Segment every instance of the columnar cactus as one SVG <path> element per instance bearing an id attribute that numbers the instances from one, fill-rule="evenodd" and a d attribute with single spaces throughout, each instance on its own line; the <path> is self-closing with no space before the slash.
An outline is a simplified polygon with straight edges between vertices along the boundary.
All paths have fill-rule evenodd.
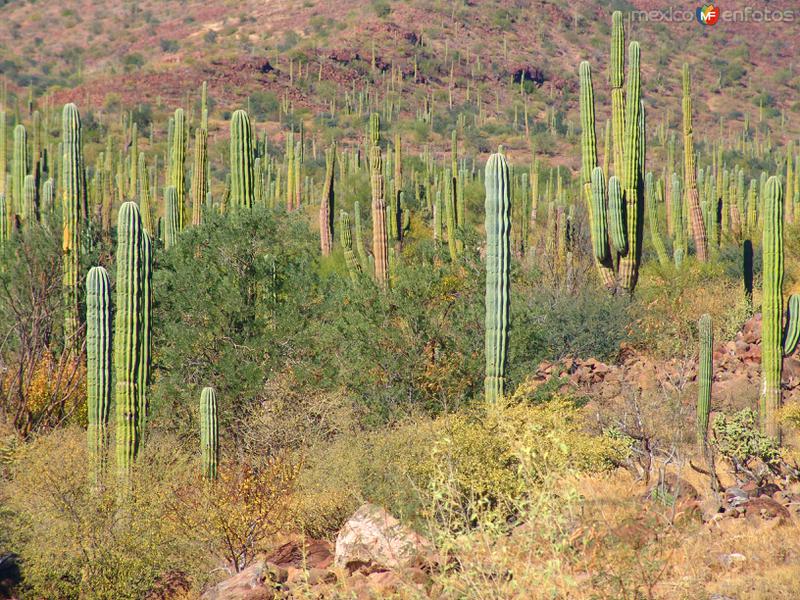
<path id="1" fill-rule="evenodd" d="M 624 170 L 623 186 L 625 195 L 627 251 L 620 259 L 619 271 L 622 288 L 633 294 L 638 276 L 638 270 L 642 248 L 643 216 L 643 198 L 640 198 L 642 153 L 640 129 L 642 125 L 640 121 L 641 102 L 640 97 L 641 90 L 640 81 L 640 50 L 638 42 L 631 42 L 629 49 L 629 66 L 627 84 L 625 123 Z"/>
<path id="2" fill-rule="evenodd" d="M 792 294 L 788 300 L 788 305 L 786 323 L 786 327 L 783 340 L 783 351 L 785 356 L 791 355 L 795 350 L 800 339 L 800 294 Z"/>
<path id="3" fill-rule="evenodd" d="M 695 243 L 695 250 L 699 261 L 706 262 L 708 255 L 708 242 L 705 223 L 703 217 L 696 178 L 693 139 L 692 112 L 690 81 L 690 76 L 688 64 L 684 63 L 683 68 L 683 97 L 682 101 L 683 117 L 684 163 L 684 186 L 691 220 L 690 224 Z"/>
<path id="4" fill-rule="evenodd" d="M 363 271 L 364 270 L 369 270 L 370 266 L 369 258 L 364 244 L 363 235 L 361 224 L 361 220 L 360 205 L 359 201 L 354 201 L 353 205 L 354 215 L 354 221 L 355 239 L 356 251 Z"/>
<path id="5" fill-rule="evenodd" d="M 27 133 L 25 128 L 22 124 L 18 124 L 14 130 L 14 144 L 11 185 L 12 212 L 13 210 L 12 224 L 16 222 L 18 218 L 23 218 L 24 214 L 24 180 L 29 170 L 29 160 L 27 144 Z"/>
<path id="6" fill-rule="evenodd" d="M 325 152 L 326 166 L 326 172 L 323 192 L 320 204 L 319 215 L 320 238 L 321 252 L 323 256 L 328 256 L 331 252 L 333 244 L 334 185 L 334 174 L 336 155 L 335 144 Z"/>
<path id="7" fill-rule="evenodd" d="M 89 270 L 86 283 L 86 346 L 87 368 L 86 374 L 87 396 L 87 442 L 93 471 L 96 477 L 102 467 L 107 439 L 107 426 L 111 402 L 112 358 L 111 317 L 111 299 L 110 280 L 107 272 L 103 267 L 95 266 Z"/>
<path id="8" fill-rule="evenodd" d="M 384 289 L 389 287 L 388 242 L 386 224 L 386 215 L 385 192 L 381 149 L 380 144 L 380 121 L 377 113 L 372 113 L 370 121 L 370 131 L 371 135 L 370 158 L 372 202 L 373 238 L 373 250 L 375 274 L 375 278 L 379 286 Z"/>
<path id="9" fill-rule="evenodd" d="M 206 173 L 207 169 L 207 131 L 202 127 L 195 130 L 195 148 L 193 168 L 192 191 L 192 226 L 200 226 L 202 217 L 202 208 L 205 201 L 208 190 Z"/>
<path id="10" fill-rule="evenodd" d="M 134 122 L 131 126 L 129 164 L 129 183 L 128 198 L 133 199 L 137 197 L 138 193 L 137 187 L 138 185 L 138 168 L 140 164 L 138 158 L 138 125 Z"/>
<path id="11" fill-rule="evenodd" d="M 446 168 L 444 176 L 444 196 L 448 247 L 451 259 L 456 262 L 458 255 L 456 229 L 456 203 L 454 193 L 452 176 L 450 170 Z"/>
<path id="12" fill-rule="evenodd" d="M 342 246 L 349 275 L 353 283 L 357 283 L 359 275 L 362 271 L 361 266 L 356 258 L 353 249 L 352 235 L 351 234 L 349 213 L 341 210 L 340 217 L 340 242 Z"/>
<path id="13" fill-rule="evenodd" d="M 683 198 L 681 181 L 677 174 L 673 173 L 670 189 L 671 195 L 670 202 L 672 206 L 671 210 L 673 225 L 673 257 L 676 267 L 679 267 L 685 255 L 686 251 L 685 225 L 683 219 L 683 213 L 682 209 L 683 203 Z"/>
<path id="14" fill-rule="evenodd" d="M 625 136 L 625 121 L 623 92 L 624 76 L 624 54 L 625 48 L 622 15 L 621 11 L 615 11 L 612 15 L 612 33 L 610 73 L 612 108 L 613 163 L 615 176 L 623 177 L 623 151 Z"/>
<path id="15" fill-rule="evenodd" d="M 608 215 L 610 235 L 615 251 L 620 255 L 625 254 L 628 250 L 626 228 L 625 209 L 620 181 L 616 176 L 612 176 L 609 180 L 608 185 Z"/>
<path id="16" fill-rule="evenodd" d="M 170 186 L 164 189 L 164 225 L 163 236 L 164 248 L 168 250 L 175 245 L 179 231 L 179 220 L 178 197 L 177 192 L 174 187 Z"/>
<path id="17" fill-rule="evenodd" d="M 62 285 L 65 311 L 64 322 L 64 333 L 65 345 L 77 348 L 78 312 L 78 271 L 80 247 L 80 224 L 82 201 L 85 191 L 84 186 L 80 116 L 77 107 L 71 103 L 64 106 L 62 116 L 62 188 L 61 192 L 62 202 L 62 221 L 63 281 Z"/>
<path id="18" fill-rule="evenodd" d="M 593 251 L 596 267 L 603 283 L 608 287 L 615 287 L 615 277 L 611 255 L 608 244 L 608 230 L 604 197 L 604 190 L 601 195 L 596 197 L 593 182 L 595 177 L 594 170 L 597 166 L 594 101 L 590 64 L 584 60 L 580 65 L 580 104 L 581 126 L 582 164 L 582 175 L 585 199 L 588 207 L 589 222 Z M 598 176 L 604 180 L 602 171 Z M 597 202 L 603 202 L 602 206 L 598 206 Z"/>
<path id="19" fill-rule="evenodd" d="M 237 110 L 232 114 L 230 129 L 231 199 L 232 206 L 239 208 L 252 208 L 254 200 L 254 181 L 252 135 L 250 120 L 245 110 Z"/>
<path id="20" fill-rule="evenodd" d="M 647 172 L 645 179 L 645 192 L 651 241 L 656 252 L 659 262 L 663 266 L 669 265 L 669 259 L 663 239 L 661 235 L 658 213 L 657 190 L 659 200 L 664 195 L 662 194 L 660 180 L 656 186 L 653 181 L 653 173 Z"/>
<path id="21" fill-rule="evenodd" d="M 116 261 L 117 267 L 114 340 L 114 356 L 116 380 L 115 400 L 116 408 L 116 457 L 117 467 L 121 475 L 126 475 L 130 470 L 138 452 L 141 435 L 139 428 L 138 405 L 140 397 L 138 393 L 139 363 L 141 359 L 142 311 L 142 252 L 143 236 L 141 218 L 138 206 L 133 202 L 126 202 L 119 208 Z"/>
<path id="22" fill-rule="evenodd" d="M 139 201 L 139 205 L 144 231 L 152 238 L 155 232 L 153 227 L 152 204 L 152 197 L 150 189 L 150 174 L 146 162 L 146 154 L 140 153 L 138 157 L 138 167 L 137 172 L 139 180 L 138 187 Z"/>
<path id="23" fill-rule="evenodd" d="M 147 392 L 150 380 L 152 332 L 151 310 L 153 301 L 152 293 L 152 273 L 153 269 L 152 254 L 152 245 L 150 237 L 144 228 L 141 235 L 141 267 L 140 271 L 141 285 L 141 332 L 139 340 L 140 344 L 138 369 L 137 374 L 137 404 L 138 420 L 140 435 L 144 434 L 146 420 L 150 412 Z"/>
<path id="24" fill-rule="evenodd" d="M 0 102 L 0 195 L 5 197 L 8 193 L 8 190 L 6 186 L 7 166 L 7 136 L 6 111 L 1 100 Z"/>
<path id="25" fill-rule="evenodd" d="M 779 437 L 777 414 L 781 401 L 781 381 L 783 350 L 782 339 L 783 298 L 782 293 L 784 273 L 783 226 L 783 190 L 780 180 L 773 175 L 767 181 L 763 206 L 762 279 L 762 382 L 760 402 L 760 412 L 762 427 L 767 434 L 773 437 Z"/>
<path id="26" fill-rule="evenodd" d="M 210 387 L 204 387 L 201 393 L 200 402 L 200 429 L 202 461 L 202 473 L 204 478 L 212 481 L 217 478 L 219 451 L 219 438 L 218 423 L 217 400 L 215 390 Z"/>
<path id="27" fill-rule="evenodd" d="M 29 174 L 24 177 L 23 188 L 22 221 L 26 227 L 30 227 L 36 220 L 37 211 L 36 202 L 36 182 L 34 176 Z"/>
<path id="28" fill-rule="evenodd" d="M 185 183 L 185 165 L 186 143 L 187 139 L 185 114 L 183 108 L 178 108 L 174 112 L 171 150 L 169 168 L 169 185 L 175 188 L 177 196 L 178 220 L 178 231 L 182 230 L 184 225 Z"/>
<path id="29" fill-rule="evenodd" d="M 707 441 L 713 371 L 713 340 L 712 321 L 710 315 L 705 314 L 700 317 L 698 324 L 699 330 L 700 348 L 698 368 L 697 428 L 698 445 L 703 449 Z"/>
<path id="30" fill-rule="evenodd" d="M 509 169 L 501 148 L 499 152 L 490 156 L 485 169 L 485 228 L 487 239 L 486 248 L 485 339 L 486 369 L 485 380 L 485 397 L 488 402 L 495 402 L 504 396 L 507 355 L 510 305 L 510 273 L 511 251 L 510 243 L 511 207 L 509 184 Z"/>

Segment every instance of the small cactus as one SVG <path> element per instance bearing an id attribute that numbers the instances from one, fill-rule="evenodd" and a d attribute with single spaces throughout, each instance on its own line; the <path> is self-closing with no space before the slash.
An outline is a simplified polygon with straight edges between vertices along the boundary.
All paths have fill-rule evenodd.
<path id="1" fill-rule="evenodd" d="M 218 423 L 217 400 L 215 390 L 210 387 L 204 387 L 201 393 L 200 402 L 200 422 L 202 465 L 202 472 L 205 479 L 214 481 L 217 477 L 219 452 L 219 436 Z"/>
<path id="2" fill-rule="evenodd" d="M 700 317 L 698 325 L 699 329 L 700 349 L 698 369 L 697 429 L 698 444 L 703 449 L 707 441 L 713 371 L 713 340 L 712 321 L 710 315 L 705 314 Z"/>

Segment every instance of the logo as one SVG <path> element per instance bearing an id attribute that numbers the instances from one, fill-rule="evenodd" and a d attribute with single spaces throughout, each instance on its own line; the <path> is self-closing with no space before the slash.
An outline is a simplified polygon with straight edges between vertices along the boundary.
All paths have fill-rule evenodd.
<path id="1" fill-rule="evenodd" d="M 707 4 L 696 9 L 696 16 L 698 21 L 702 24 L 712 26 L 716 24 L 719 20 L 720 12 L 718 8 L 712 4 Z"/>

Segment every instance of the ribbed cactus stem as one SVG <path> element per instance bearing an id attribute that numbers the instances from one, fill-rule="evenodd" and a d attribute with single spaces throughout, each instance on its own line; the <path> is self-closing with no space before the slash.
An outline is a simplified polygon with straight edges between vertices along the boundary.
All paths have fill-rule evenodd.
<path id="1" fill-rule="evenodd" d="M 30 227 L 36 220 L 37 211 L 36 186 L 36 182 L 33 175 L 26 175 L 23 184 L 23 222 L 26 227 Z"/>
<path id="2" fill-rule="evenodd" d="M 201 225 L 203 204 L 205 203 L 208 190 L 207 181 L 207 131 L 202 127 L 195 130 L 195 146 L 193 168 L 192 191 L 192 225 L 197 226 Z"/>
<path id="3" fill-rule="evenodd" d="M 111 314 L 111 292 L 109 275 L 103 267 L 95 266 L 89 270 L 86 283 L 86 348 L 87 366 L 86 375 L 87 397 L 87 441 L 92 471 L 96 480 L 102 468 L 107 440 L 107 426 L 111 403 L 112 357 Z"/>
<path id="4" fill-rule="evenodd" d="M 683 68 L 683 98 L 682 102 L 683 116 L 684 162 L 684 172 L 685 190 L 691 223 L 691 229 L 695 243 L 695 250 L 699 261 L 706 262 L 708 257 L 708 243 L 705 223 L 703 217 L 695 171 L 695 164 L 693 140 L 692 109 L 689 66 L 684 63 Z"/>
<path id="5" fill-rule="evenodd" d="M 388 242 L 386 223 L 386 213 L 385 190 L 381 149 L 379 144 L 380 140 L 380 123 L 378 114 L 372 113 L 370 121 L 370 134 L 371 139 L 370 154 L 371 183 L 372 197 L 373 243 L 375 278 L 379 286 L 384 289 L 389 287 Z"/>
<path id="6" fill-rule="evenodd" d="M 353 245 L 350 224 L 350 218 L 347 212 L 341 210 L 340 217 L 340 223 L 339 227 L 340 231 L 340 242 L 342 246 L 345 258 L 346 266 L 351 279 L 353 283 L 357 283 L 358 277 L 362 271 L 361 266 L 356 258 L 353 249 Z"/>
<path id="7" fill-rule="evenodd" d="M 511 206 L 509 184 L 509 169 L 501 148 L 499 152 L 490 156 L 485 169 L 485 193 L 486 270 L 485 317 L 485 354 L 486 362 L 485 385 L 485 397 L 487 402 L 493 403 L 504 396 L 507 355 L 510 302 L 510 271 L 511 253 L 510 240 L 511 218 Z"/>
<path id="8" fill-rule="evenodd" d="M 615 176 L 622 177 L 624 169 L 623 164 L 623 149 L 625 137 L 625 121 L 623 92 L 624 78 L 624 54 L 625 50 L 624 33 L 622 13 L 616 10 L 612 15 L 612 32 L 610 74 L 612 109 L 613 166 Z"/>
<path id="9" fill-rule="evenodd" d="M 218 415 L 216 394 L 214 388 L 206 387 L 201 391 L 200 404 L 200 429 L 203 477 L 208 480 L 216 480 L 218 473 L 219 443 Z"/>
<path id="10" fill-rule="evenodd" d="M 640 198 L 641 174 L 644 149 L 641 144 L 643 123 L 641 119 L 640 50 L 638 42 L 631 42 L 629 48 L 625 124 L 624 169 L 623 190 L 625 195 L 627 251 L 620 259 L 619 268 L 621 286 L 630 293 L 633 293 L 638 277 L 638 270 L 642 249 L 643 217 L 643 198 Z"/>
<path id="11" fill-rule="evenodd" d="M 230 134 L 231 193 L 231 206 L 238 208 L 252 208 L 254 200 L 254 182 L 252 132 L 249 118 L 245 110 L 236 110 L 231 117 Z"/>
<path id="12" fill-rule="evenodd" d="M 609 227 L 611 238 L 615 251 L 621 254 L 625 254 L 628 250 L 625 211 L 622 190 L 619 179 L 614 175 L 609 179 L 608 188 L 608 215 Z"/>
<path id="13" fill-rule="evenodd" d="M 61 192 L 63 233 L 62 240 L 63 272 L 62 286 L 64 301 L 64 332 L 65 346 L 77 347 L 78 314 L 78 271 L 80 247 L 80 217 L 84 185 L 81 142 L 81 122 L 77 107 L 71 103 L 64 106 L 62 114 L 62 188 Z"/>
<path id="14" fill-rule="evenodd" d="M 789 356 L 794 353 L 797 346 L 798 340 L 800 340 L 800 294 L 792 294 L 788 300 L 788 305 L 785 332 L 783 339 L 783 351 L 785 356 Z"/>
<path id="15" fill-rule="evenodd" d="M 366 271 L 370 269 L 370 261 L 365 247 L 361 223 L 360 202 L 355 200 L 353 204 L 354 216 L 355 246 L 362 269 Z"/>
<path id="16" fill-rule="evenodd" d="M 779 430 L 777 414 L 781 401 L 781 381 L 783 350 L 782 339 L 783 298 L 782 293 L 784 273 L 783 226 L 783 190 L 780 180 L 773 175 L 766 183 L 763 210 L 762 275 L 763 282 L 762 299 L 762 383 L 760 401 L 760 412 L 762 427 L 767 434 L 773 437 L 779 437 Z"/>
<path id="17" fill-rule="evenodd" d="M 140 272 L 141 282 L 141 323 L 142 327 L 140 339 L 139 361 L 137 375 L 137 405 L 139 429 L 141 435 L 144 435 L 146 420 L 150 413 L 148 390 L 150 380 L 151 362 L 152 327 L 151 312 L 153 297 L 152 275 L 153 267 L 152 244 L 149 235 L 143 229 L 142 234 L 141 268 Z"/>
<path id="18" fill-rule="evenodd" d="M 22 124 L 18 124 L 14 129 L 14 145 L 11 184 L 12 182 L 11 193 L 13 216 L 12 223 L 16 223 L 17 219 L 24 219 L 24 180 L 29 171 L 29 160 L 27 142 L 27 132 L 25 128 Z"/>
<path id="19" fill-rule="evenodd" d="M 138 452 L 141 433 L 139 429 L 138 406 L 139 399 L 138 382 L 142 327 L 142 224 L 138 206 L 132 202 L 124 202 L 119 211 L 117 237 L 116 265 L 117 269 L 114 340 L 114 356 L 116 380 L 115 400 L 116 406 L 116 462 L 120 474 L 125 475 L 129 472 Z"/>
<path id="20" fill-rule="evenodd" d="M 326 166 L 326 172 L 319 212 L 320 242 L 321 252 L 323 256 L 329 256 L 332 250 L 333 242 L 334 187 L 334 178 L 336 155 L 336 149 L 334 145 L 325 152 Z"/>
<path id="21" fill-rule="evenodd" d="M 453 186 L 452 184 L 453 180 L 449 169 L 447 169 L 444 176 L 445 184 L 445 209 L 447 232 L 448 249 L 450 254 L 451 260 L 456 261 L 458 257 L 456 229 L 456 205 Z"/>
<path id="22" fill-rule="evenodd" d="M 704 313 L 698 323 L 700 344 L 698 370 L 697 428 L 698 445 L 704 449 L 707 440 L 713 373 L 713 340 L 712 321 L 710 315 Z"/>
<path id="23" fill-rule="evenodd" d="M 187 138 L 185 113 L 181 107 L 175 110 L 173 121 L 172 144 L 170 158 L 169 169 L 170 175 L 168 184 L 175 188 L 177 196 L 178 220 L 178 231 L 182 231 L 185 221 L 184 217 L 185 191 L 185 159 Z"/>
<path id="24" fill-rule="evenodd" d="M 139 206 L 144 230 L 152 238 L 155 232 L 154 231 L 152 211 L 152 197 L 150 189 L 150 174 L 146 162 L 146 154 L 140 153 L 138 159 L 139 167 L 137 168 L 139 181 L 138 187 L 139 199 Z"/>
<path id="25" fill-rule="evenodd" d="M 649 228 L 651 240 L 660 264 L 663 266 L 669 265 L 669 259 L 661 232 L 658 210 L 658 205 L 663 198 L 663 193 L 660 180 L 656 185 L 653 181 L 653 174 L 649 171 L 645 177 L 645 193 L 648 216 Z"/>
<path id="26" fill-rule="evenodd" d="M 164 189 L 164 204 L 163 237 L 164 247 L 167 251 L 176 243 L 179 230 L 179 220 L 178 197 L 177 192 L 174 187 L 170 186 Z"/>

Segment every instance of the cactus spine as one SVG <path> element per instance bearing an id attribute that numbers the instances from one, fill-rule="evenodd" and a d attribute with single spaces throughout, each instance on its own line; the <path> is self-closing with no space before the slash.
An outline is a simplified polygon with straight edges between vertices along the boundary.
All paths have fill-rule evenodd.
<path id="1" fill-rule="evenodd" d="M 204 387 L 201 393 L 200 402 L 200 420 L 202 467 L 203 478 L 214 481 L 217 477 L 219 452 L 219 438 L 216 390 L 210 387 Z"/>
<path id="2" fill-rule="evenodd" d="M 494 402 L 503 397 L 505 390 L 505 377 L 507 353 L 510 300 L 510 270 L 511 250 L 510 246 L 511 208 L 509 184 L 509 169 L 501 148 L 499 152 L 490 156 L 485 169 L 485 227 L 487 239 L 486 254 L 485 335 L 486 372 L 485 377 L 485 397 L 488 402 Z"/>
<path id="3" fill-rule="evenodd" d="M 698 445 L 702 448 L 706 445 L 710 410 L 711 391 L 713 374 L 713 340 L 712 321 L 710 315 L 705 314 L 700 317 L 698 324 L 699 329 L 700 349 L 698 369 L 697 429 Z"/>
<path id="4" fill-rule="evenodd" d="M 62 213 L 63 241 L 62 245 L 63 261 L 63 279 L 62 286 L 65 306 L 64 329 L 65 344 L 77 348 L 78 312 L 78 272 L 80 245 L 80 226 L 81 200 L 85 192 L 82 168 L 81 123 L 77 107 L 71 103 L 64 106 L 62 116 Z"/>
<path id="5" fill-rule="evenodd" d="M 322 198 L 320 203 L 319 216 L 320 238 L 321 252 L 323 256 L 329 256 L 331 252 L 333 243 L 334 186 L 334 175 L 336 155 L 335 144 L 325 152 L 326 168 L 326 172 Z"/>
<path id="6" fill-rule="evenodd" d="M 254 181 L 252 135 L 250 120 L 245 110 L 237 110 L 232 114 L 230 129 L 231 196 L 231 205 L 237 208 L 252 208 L 254 200 Z"/>
<path id="7" fill-rule="evenodd" d="M 373 238 L 373 249 L 375 276 L 376 281 L 381 288 L 385 289 L 389 287 L 388 243 L 386 225 L 386 215 L 385 192 L 382 159 L 380 144 L 380 119 L 378 113 L 372 113 L 370 121 L 370 136 L 371 140 L 370 157 L 372 202 Z"/>
<path id="8" fill-rule="evenodd" d="M 89 270 L 86 283 L 86 302 L 87 410 L 88 425 L 87 432 L 87 440 L 91 464 L 96 478 L 102 468 L 103 460 L 107 439 L 107 425 L 111 402 L 112 355 L 111 338 L 111 299 L 110 280 L 107 272 L 103 267 L 95 266 Z"/>
<path id="9" fill-rule="evenodd" d="M 164 189 L 164 228 L 163 235 L 164 247 L 167 251 L 176 243 L 179 230 L 179 221 L 178 198 L 177 192 L 174 187 L 170 186 Z"/>
<path id="10" fill-rule="evenodd" d="M 783 189 L 778 177 L 771 176 L 766 183 L 763 211 L 762 276 L 763 280 L 762 301 L 762 381 L 760 401 L 760 412 L 762 428 L 771 437 L 779 437 L 777 414 L 781 401 L 781 380 L 783 351 L 781 334 L 782 330 L 783 304 L 782 290 L 784 274 L 783 227 Z"/>
<path id="11" fill-rule="evenodd" d="M 139 401 L 138 382 L 141 347 L 140 337 L 142 333 L 142 224 L 138 206 L 133 202 L 126 202 L 120 207 L 118 221 L 116 262 L 117 266 L 114 354 L 116 381 L 115 399 L 116 407 L 116 462 L 120 474 L 125 475 L 129 472 L 138 452 L 141 433 L 139 429 L 138 406 Z"/>
<path id="12" fill-rule="evenodd" d="M 688 64 L 684 63 L 683 68 L 683 97 L 682 101 L 683 117 L 684 161 L 684 184 L 688 207 L 690 212 L 690 224 L 695 243 L 695 250 L 699 261 L 706 262 L 707 258 L 708 245 L 706 229 L 701 208 L 695 170 L 695 163 L 693 141 L 692 110 L 690 82 L 690 74 Z"/>

